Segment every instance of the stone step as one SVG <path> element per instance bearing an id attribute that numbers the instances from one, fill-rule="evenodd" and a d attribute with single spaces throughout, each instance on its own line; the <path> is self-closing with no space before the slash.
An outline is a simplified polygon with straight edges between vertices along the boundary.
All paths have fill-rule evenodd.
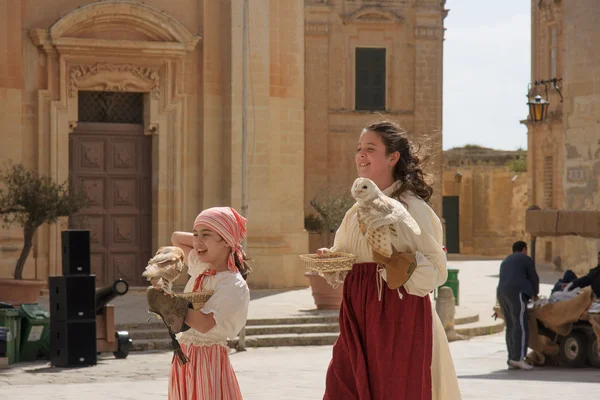
<path id="1" fill-rule="evenodd" d="M 275 318 L 261 319 L 249 319 L 246 326 L 289 325 L 328 324 L 338 324 L 338 315 L 336 312 L 335 314 L 318 316 L 298 317 Z M 130 331 L 138 329 L 162 329 L 166 326 L 159 319 L 154 318 L 148 322 L 124 324 L 120 324 L 115 327 L 118 330 Z"/>
<path id="2" fill-rule="evenodd" d="M 334 333 L 339 332 L 339 324 L 336 322 L 334 323 L 297 324 L 285 325 L 250 325 L 246 327 L 246 336 L 277 334 L 294 334 L 317 333 Z"/>
<path id="3" fill-rule="evenodd" d="M 455 330 L 458 334 L 471 337 L 476 336 L 480 336 L 493 334 L 501 332 L 504 330 L 504 321 L 500 319 L 495 320 L 492 318 L 487 316 L 483 316 L 479 321 L 471 323 L 455 326 Z"/>
<path id="4" fill-rule="evenodd" d="M 339 333 L 339 326 L 336 322 L 330 324 L 316 324 L 284 325 L 262 325 L 248 326 L 246 329 L 246 333 L 247 337 L 258 335 L 296 334 L 317 333 Z M 133 329 L 129 331 L 130 337 L 134 340 L 157 339 L 167 339 L 169 338 L 167 330 L 164 326 L 159 326 L 158 328 L 148 329 Z"/>
<path id="5" fill-rule="evenodd" d="M 169 335 L 167 330 L 163 325 L 163 329 L 134 329 L 129 331 L 130 336 L 132 340 L 136 341 L 136 340 L 159 339 L 169 339 Z"/>
<path id="6" fill-rule="evenodd" d="M 463 316 L 455 317 L 454 322 L 455 326 L 459 325 L 463 325 L 478 322 L 480 318 L 478 313 L 474 313 L 476 314 L 467 315 Z"/>
<path id="7" fill-rule="evenodd" d="M 310 316 L 305 316 L 276 318 L 254 319 L 248 319 L 247 326 L 264 325 L 288 325 L 311 324 L 323 324 L 338 323 L 339 313 L 335 312 L 333 313 L 328 313 L 324 315 Z"/>
<path id="8" fill-rule="evenodd" d="M 170 350 L 171 348 L 169 339 L 137 339 L 132 341 L 132 346 L 131 351 L 138 351 L 159 350 Z"/>
<path id="9" fill-rule="evenodd" d="M 307 334 L 281 334 L 265 335 L 247 336 L 245 345 L 248 347 L 268 347 L 291 346 L 305 346 L 332 345 L 337 339 L 338 333 L 309 333 Z M 132 351 L 163 350 L 171 350 L 170 339 L 134 339 L 132 346 Z M 238 338 L 228 341 L 228 346 L 234 349 L 238 342 Z"/>

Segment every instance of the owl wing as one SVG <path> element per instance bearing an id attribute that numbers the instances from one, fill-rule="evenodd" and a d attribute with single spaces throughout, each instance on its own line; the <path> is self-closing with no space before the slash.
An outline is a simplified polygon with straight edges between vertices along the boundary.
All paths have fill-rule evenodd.
<path id="1" fill-rule="evenodd" d="M 183 260 L 183 251 L 179 247 L 173 246 L 164 246 L 159 249 L 156 254 L 151 260 L 153 262 L 157 264 L 162 264 L 174 262 L 178 260 Z"/>
<path id="2" fill-rule="evenodd" d="M 179 276 L 183 269 L 183 263 L 181 262 L 176 262 L 163 269 L 161 275 L 162 277 L 170 282 L 172 282 L 176 280 Z"/>
<path id="3" fill-rule="evenodd" d="M 385 257 L 390 257 L 393 251 L 392 246 L 392 233 L 390 230 L 390 225 L 383 225 L 376 228 L 368 227 L 366 234 L 366 238 L 373 251 L 378 253 Z"/>
<path id="4" fill-rule="evenodd" d="M 180 248 L 172 246 L 161 247 L 153 258 L 149 260 L 148 264 L 142 276 L 147 277 L 148 279 L 156 277 L 161 277 L 168 281 L 175 281 L 183 269 L 183 252 Z"/>
<path id="5" fill-rule="evenodd" d="M 367 223 L 368 226 L 377 227 L 386 224 L 394 224 L 400 222 L 404 224 L 410 228 L 414 234 L 419 235 L 421 234 L 421 230 L 418 224 L 411 215 L 402 203 L 389 197 L 382 195 L 373 201 L 371 209 L 374 210 L 373 215 L 378 217 L 376 218 L 372 218 L 371 224 Z"/>

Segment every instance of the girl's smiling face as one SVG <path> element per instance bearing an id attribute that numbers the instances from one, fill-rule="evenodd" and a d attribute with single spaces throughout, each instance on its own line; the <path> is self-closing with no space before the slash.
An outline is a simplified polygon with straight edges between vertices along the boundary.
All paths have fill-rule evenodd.
<path id="1" fill-rule="evenodd" d="M 377 184 L 381 190 L 386 189 L 393 181 L 393 169 L 399 158 L 399 153 L 395 152 L 390 154 L 386 154 L 386 147 L 379 134 L 364 129 L 361 134 L 357 145 L 355 159 L 356 166 L 359 177 L 369 178 Z"/>
<path id="2" fill-rule="evenodd" d="M 220 269 L 224 265 L 227 269 L 227 260 L 231 250 L 223 238 L 205 225 L 199 224 L 193 231 L 193 247 L 197 254 L 200 261 L 208 264 L 217 269 Z"/>

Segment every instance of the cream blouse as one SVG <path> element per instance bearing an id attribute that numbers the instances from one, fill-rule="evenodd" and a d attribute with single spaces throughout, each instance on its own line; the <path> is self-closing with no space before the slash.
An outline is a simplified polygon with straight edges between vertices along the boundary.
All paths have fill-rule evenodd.
<path id="1" fill-rule="evenodd" d="M 417 235 L 407 226 L 401 222 L 395 223 L 395 228 L 398 234 L 392 244 L 398 252 L 416 253 L 417 268 L 404 286 L 408 294 L 424 297 L 447 280 L 447 260 L 443 244 L 443 232 L 442 225 L 438 217 L 425 201 L 411 193 L 403 195 L 402 201 L 407 205 L 408 211 L 418 224 L 421 229 L 421 234 Z M 360 231 L 357 215 L 357 204 L 349 209 L 336 233 L 333 247 L 328 251 L 339 251 L 353 254 L 357 256 L 356 263 L 373 262 L 372 251 L 365 237 Z M 346 274 L 339 274 L 335 276 L 325 274 L 326 279 L 332 284 L 340 283 L 344 279 Z M 389 196 L 396 190 L 398 184 L 396 183 L 382 192 Z M 385 280 L 385 273 L 383 269 L 382 274 Z"/>
<path id="2" fill-rule="evenodd" d="M 192 328 L 176 336 L 180 343 L 200 346 L 217 344 L 227 346 L 227 338 L 232 339 L 236 337 L 246 323 L 250 298 L 248 286 L 240 273 L 233 273 L 228 270 L 211 275 L 203 276 L 203 290 L 214 290 L 214 293 L 201 310 L 205 314 L 213 313 L 217 325 L 204 334 Z M 192 251 L 188 257 L 188 273 L 190 277 L 183 292 L 188 293 L 192 291 L 196 278 L 211 266 L 200 262 L 196 253 Z"/>

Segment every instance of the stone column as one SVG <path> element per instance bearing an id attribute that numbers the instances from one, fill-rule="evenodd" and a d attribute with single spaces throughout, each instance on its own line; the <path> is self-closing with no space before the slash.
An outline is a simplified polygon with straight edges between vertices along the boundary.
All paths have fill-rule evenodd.
<path id="1" fill-rule="evenodd" d="M 442 96 L 444 20 L 446 13 L 443 6 L 443 2 L 439 0 L 418 0 L 416 6 L 415 31 L 415 80 L 418 84 L 415 90 L 415 124 L 414 132 L 417 139 L 423 141 L 428 145 L 431 157 L 430 165 L 427 170 L 435 177 L 434 190 L 434 196 L 431 203 L 435 212 L 441 216 L 442 184 L 442 137 L 441 133 L 442 127 Z M 438 140 L 427 139 L 438 136 Z"/>

